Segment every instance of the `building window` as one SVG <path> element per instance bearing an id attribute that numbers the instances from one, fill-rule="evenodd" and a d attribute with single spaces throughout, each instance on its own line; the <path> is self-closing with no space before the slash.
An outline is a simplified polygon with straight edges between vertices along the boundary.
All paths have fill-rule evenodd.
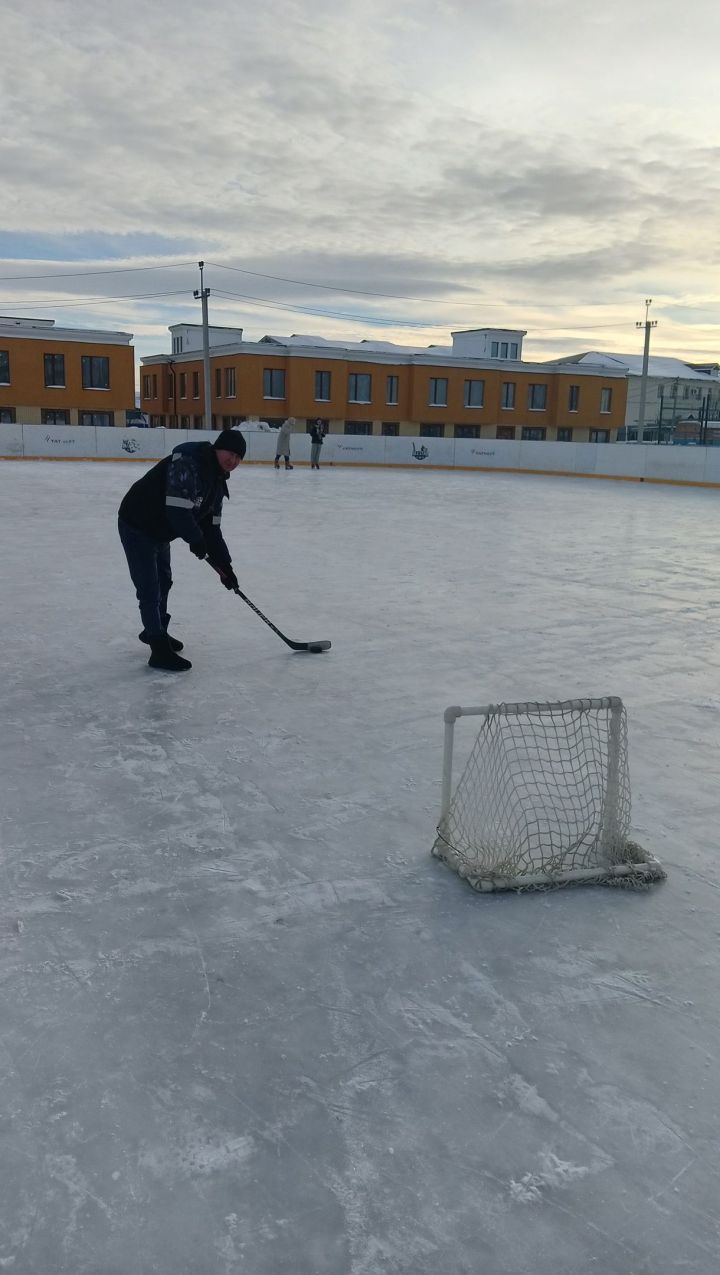
<path id="1" fill-rule="evenodd" d="M 499 344 L 496 340 L 491 343 L 491 358 L 497 358 L 499 354 Z"/>
<path id="2" fill-rule="evenodd" d="M 180 427 L 186 429 L 190 428 L 190 417 L 187 415 L 180 415 Z"/>
<path id="3" fill-rule="evenodd" d="M 173 400 L 175 395 L 175 378 L 174 373 L 170 372 L 168 378 L 168 394 L 171 400 Z"/>
<path id="4" fill-rule="evenodd" d="M 610 413 L 612 408 L 612 388 L 606 387 L 601 389 L 601 400 L 600 409 L 601 413 Z M 597 440 L 601 442 L 605 440 Z"/>
<path id="5" fill-rule="evenodd" d="M 571 412 L 576 412 L 579 410 L 580 388 L 578 385 L 569 385 L 568 404 L 568 410 Z"/>
<path id="6" fill-rule="evenodd" d="M 241 425 L 245 422 L 246 417 L 242 415 L 224 415 L 222 418 L 222 428 L 233 428 Z"/>
<path id="7" fill-rule="evenodd" d="M 386 381 L 386 405 L 398 405 L 399 381 L 399 376 L 392 374 L 387 376 Z"/>
<path id="8" fill-rule="evenodd" d="M 496 432 L 496 438 L 499 440 L 515 440 L 515 427 L 511 426 L 501 426 L 503 425 L 497 427 Z"/>
<path id="9" fill-rule="evenodd" d="M 445 435 L 445 428 L 443 424 L 428 423 L 426 424 L 421 424 L 419 431 L 420 437 L 435 438 L 443 438 Z"/>
<path id="10" fill-rule="evenodd" d="M 399 436 L 399 424 L 392 422 L 382 422 L 381 432 L 382 436 L 389 437 L 395 437 Z"/>
<path id="11" fill-rule="evenodd" d="M 153 399 L 158 397 L 158 385 L 157 374 L 152 374 L 152 395 Z"/>
<path id="12" fill-rule="evenodd" d="M 184 371 L 179 374 L 180 398 L 183 399 L 187 397 L 187 375 Z"/>
<path id="13" fill-rule="evenodd" d="M 204 415 L 195 415 L 193 418 L 193 424 L 192 428 L 199 430 L 204 430 Z"/>
<path id="14" fill-rule="evenodd" d="M 372 388 L 372 379 L 371 374 L 349 374 L 348 391 L 348 397 L 350 402 L 367 403 L 371 402 Z"/>
<path id="15" fill-rule="evenodd" d="M 229 367 L 225 369 L 225 398 L 232 398 L 236 397 L 236 369 L 233 367 Z"/>
<path id="16" fill-rule="evenodd" d="M 109 358 L 104 356 L 81 356 L 82 370 L 82 385 L 84 389 L 109 389 Z"/>
<path id="17" fill-rule="evenodd" d="M 15 423 L 15 408 L 0 408 L 0 424 L 10 424 Z"/>
<path id="18" fill-rule="evenodd" d="M 267 399 L 285 399 L 285 371 L 282 369 L 272 369 L 266 368 L 263 372 L 263 396 Z"/>
<path id="19" fill-rule="evenodd" d="M 216 397 L 222 397 L 222 370 L 219 368 L 215 368 L 215 393 Z"/>
<path id="20" fill-rule="evenodd" d="M 150 398 L 150 376 L 146 374 L 142 378 L 142 398 Z"/>
<path id="21" fill-rule="evenodd" d="M 331 375 L 330 371 L 322 370 L 315 370 L 315 390 L 314 395 L 315 401 L 330 401 L 331 393 Z"/>
<path id="22" fill-rule="evenodd" d="M 505 382 L 502 384 L 501 405 L 503 409 L 514 409 L 515 405 L 516 391 L 516 383 L 512 382 Z"/>
<path id="23" fill-rule="evenodd" d="M 480 427 L 468 425 L 456 425 L 454 429 L 454 435 L 456 439 L 480 439 Z"/>
<path id="24" fill-rule="evenodd" d="M 41 423 L 45 425 L 69 425 L 70 421 L 69 409 L 41 409 Z"/>
<path id="25" fill-rule="evenodd" d="M 518 343 L 512 342 L 510 345 L 510 359 L 518 359 Z"/>
<path id="26" fill-rule="evenodd" d="M 545 410 L 547 405 L 547 386 L 542 384 L 530 384 L 528 387 L 528 410 Z"/>
<path id="27" fill-rule="evenodd" d="M 590 443 L 609 443 L 610 439 L 610 431 L 605 429 L 592 429 L 590 432 Z"/>
<path id="28" fill-rule="evenodd" d="M 484 405 L 484 392 L 485 384 L 484 380 L 474 379 L 464 381 L 464 406 L 467 408 L 482 408 Z"/>
<path id="29" fill-rule="evenodd" d="M 447 407 L 447 398 L 448 382 L 447 378 L 430 378 L 429 385 L 429 397 L 428 401 L 429 405 L 443 407 Z"/>
<path id="30" fill-rule="evenodd" d="M 163 416 L 161 415 L 151 415 L 150 420 L 150 424 L 152 428 L 162 427 L 164 423 Z"/>
<path id="31" fill-rule="evenodd" d="M 183 341 L 182 336 L 173 336 L 172 341 L 172 352 L 175 354 L 182 352 Z"/>
<path id="32" fill-rule="evenodd" d="M 7 351 L 0 350 L 0 384 L 10 384 L 10 367 L 9 352 Z"/>
<path id="33" fill-rule="evenodd" d="M 200 395 L 199 371 L 192 371 L 192 393 L 194 399 L 199 399 Z"/>
<path id="34" fill-rule="evenodd" d="M 502 342 L 500 348 L 500 357 L 507 360 L 508 354 L 508 342 Z"/>
<path id="35" fill-rule="evenodd" d="M 521 434 L 522 441 L 543 441 L 546 437 L 546 429 L 543 427 L 537 427 L 523 426 Z"/>
<path id="36" fill-rule="evenodd" d="M 573 429 L 568 427 L 559 427 L 557 431 L 557 441 L 562 442 L 573 442 Z"/>
<path id="37" fill-rule="evenodd" d="M 80 426 L 96 427 L 108 427 L 112 426 L 112 417 L 111 413 L 105 412 L 93 412 L 81 411 L 79 414 L 79 422 Z"/>
<path id="38" fill-rule="evenodd" d="M 344 429 L 345 435 L 362 435 L 366 436 L 371 435 L 373 431 L 372 422 L 368 421 L 359 421 L 355 422 L 346 422 Z"/>
<path id="39" fill-rule="evenodd" d="M 44 356 L 44 374 L 45 386 L 49 388 L 60 387 L 65 387 L 65 360 L 63 354 L 50 354 L 46 353 Z"/>

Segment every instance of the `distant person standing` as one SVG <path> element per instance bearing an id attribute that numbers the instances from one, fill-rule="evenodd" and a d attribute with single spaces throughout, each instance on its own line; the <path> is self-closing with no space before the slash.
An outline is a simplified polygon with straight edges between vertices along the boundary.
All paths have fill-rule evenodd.
<path id="1" fill-rule="evenodd" d="M 284 458 L 285 469 L 288 470 L 294 468 L 290 462 L 290 438 L 295 420 L 291 417 L 285 420 L 278 430 L 275 459 L 274 463 L 277 470 L 280 466 L 280 459 Z"/>
<path id="2" fill-rule="evenodd" d="M 320 468 L 319 462 L 320 452 L 325 436 L 325 428 L 322 419 L 318 419 L 310 425 L 309 430 L 311 441 L 311 468 L 318 469 Z"/>

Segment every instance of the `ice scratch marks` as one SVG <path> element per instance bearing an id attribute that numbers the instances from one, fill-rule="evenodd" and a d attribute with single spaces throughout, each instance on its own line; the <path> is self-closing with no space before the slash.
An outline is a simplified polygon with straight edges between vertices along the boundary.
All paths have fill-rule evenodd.
<path id="1" fill-rule="evenodd" d="M 94 1203 L 112 1223 L 113 1217 L 112 1211 L 103 1199 L 89 1189 L 86 1177 L 79 1168 L 72 1155 L 46 1155 L 44 1164 L 49 1177 L 65 1187 L 70 1197 L 70 1211 L 62 1247 L 67 1247 L 77 1229 L 79 1212 L 90 1202 Z"/>
<path id="2" fill-rule="evenodd" d="M 193 1030 L 192 1039 L 196 1038 L 202 1026 L 207 1019 L 212 1004 L 212 1000 L 203 948 L 197 930 L 193 923 L 186 901 L 178 889 L 177 895 L 187 915 L 189 927 L 193 936 L 202 971 L 207 1002 L 206 1007 L 202 1010 Z"/>
<path id="3" fill-rule="evenodd" d="M 552 1189 L 564 1188 L 588 1175 L 591 1171 L 588 1166 L 580 1166 L 561 1160 L 552 1152 L 546 1149 L 539 1153 L 539 1167 L 535 1170 L 525 1173 L 519 1180 L 511 1179 L 509 1187 L 510 1195 L 513 1200 L 520 1203 L 535 1203 L 540 1201 L 545 1191 Z"/>

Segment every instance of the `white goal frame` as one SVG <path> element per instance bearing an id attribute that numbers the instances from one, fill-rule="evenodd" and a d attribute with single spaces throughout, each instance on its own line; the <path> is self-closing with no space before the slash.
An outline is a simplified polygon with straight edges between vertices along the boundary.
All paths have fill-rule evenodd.
<path id="1" fill-rule="evenodd" d="M 474 707 L 449 706 L 444 713 L 445 724 L 440 817 L 432 853 L 446 863 L 477 890 L 484 891 L 541 888 L 575 882 L 623 882 L 640 884 L 663 879 L 666 875 L 659 861 L 650 853 L 627 838 L 627 825 L 624 830 L 618 829 L 618 810 L 623 784 L 627 818 L 629 824 L 629 782 L 627 772 L 627 746 L 624 707 L 620 697 L 610 696 L 557 702 L 522 702 Z M 597 863 L 590 867 L 561 866 L 558 870 L 520 871 L 510 877 L 474 869 L 464 854 L 452 846 L 450 829 L 453 794 L 452 776 L 455 722 L 462 717 L 513 717 L 587 713 L 593 710 L 608 713 L 609 721 L 602 807 L 601 832 L 597 845 Z"/>

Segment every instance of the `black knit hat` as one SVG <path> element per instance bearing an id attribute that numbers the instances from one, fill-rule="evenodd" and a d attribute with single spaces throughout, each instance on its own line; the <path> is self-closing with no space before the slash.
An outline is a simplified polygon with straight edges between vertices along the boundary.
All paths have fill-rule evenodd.
<path id="1" fill-rule="evenodd" d="M 240 431 L 235 429 L 227 429 L 222 431 L 214 441 L 213 445 L 216 449 L 220 449 L 237 454 L 242 459 L 246 452 L 246 440 Z"/>

